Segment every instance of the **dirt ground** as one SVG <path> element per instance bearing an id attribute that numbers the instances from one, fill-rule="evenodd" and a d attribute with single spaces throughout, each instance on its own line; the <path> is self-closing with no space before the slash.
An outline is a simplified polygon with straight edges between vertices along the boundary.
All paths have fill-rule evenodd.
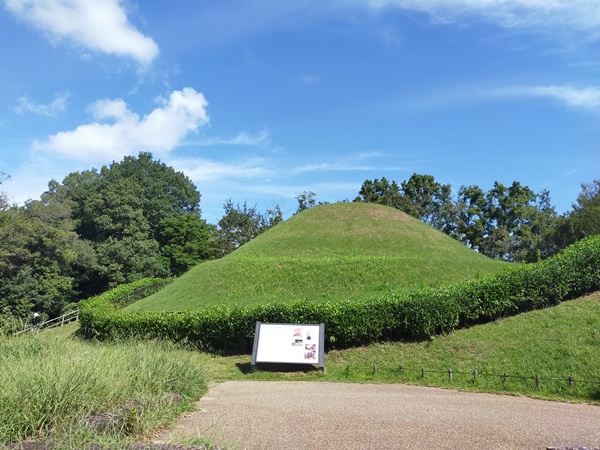
<path id="1" fill-rule="evenodd" d="M 554 402 L 511 396 L 461 392 L 452 390 L 396 384 L 390 385 L 302 382 L 275 382 L 231 381 L 213 386 L 197 404 L 198 411 L 183 416 L 175 428 L 157 437 L 156 442 L 179 442 L 183 439 L 201 436 L 211 439 L 212 444 L 231 449 L 533 449 L 600 448 L 600 406 Z"/>

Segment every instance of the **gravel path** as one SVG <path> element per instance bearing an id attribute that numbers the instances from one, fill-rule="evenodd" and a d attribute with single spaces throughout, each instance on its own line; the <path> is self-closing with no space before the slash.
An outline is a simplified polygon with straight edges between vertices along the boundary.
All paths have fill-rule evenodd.
<path id="1" fill-rule="evenodd" d="M 215 444 L 227 445 L 238 449 L 532 449 L 587 447 L 600 449 L 600 406 L 553 402 L 520 397 L 474 393 L 397 384 L 390 385 L 304 382 L 274 382 L 232 381 L 213 386 L 198 403 L 199 410 L 182 418 L 175 429 L 161 436 L 156 442 L 167 442 L 186 437 L 204 436 L 213 439 Z"/>

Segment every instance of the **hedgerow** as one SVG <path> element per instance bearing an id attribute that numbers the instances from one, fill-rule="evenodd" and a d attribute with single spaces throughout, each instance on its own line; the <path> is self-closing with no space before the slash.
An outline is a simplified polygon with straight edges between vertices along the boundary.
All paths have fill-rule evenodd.
<path id="1" fill-rule="evenodd" d="M 190 312 L 174 313 L 145 312 L 139 313 L 124 313 L 114 300 L 143 285 L 150 285 L 157 280 L 145 280 L 121 287 L 118 295 L 112 291 L 81 303 L 81 332 L 87 337 L 103 339 L 113 336 L 127 337 L 164 338 L 185 342 L 208 351 L 248 351 L 252 345 L 256 321 L 271 323 L 324 323 L 327 348 L 346 348 L 384 340 L 419 339 L 535 309 L 556 305 L 565 300 L 598 290 L 600 286 L 600 234 L 577 242 L 553 258 L 533 264 L 524 264 L 508 269 L 496 276 L 462 283 L 439 289 L 423 289 L 403 295 L 389 294 L 362 300 L 335 302 L 321 302 L 301 301 L 293 303 L 272 303 L 241 307 L 219 307 Z"/>

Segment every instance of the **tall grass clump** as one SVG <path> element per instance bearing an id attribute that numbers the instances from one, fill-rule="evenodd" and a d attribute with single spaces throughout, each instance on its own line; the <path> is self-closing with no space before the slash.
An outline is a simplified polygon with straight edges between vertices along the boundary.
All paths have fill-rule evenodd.
<path id="1" fill-rule="evenodd" d="M 86 342 L 58 336 L 43 336 L 43 334 L 11 338 L 0 343 L 0 445 L 29 438 L 45 439 L 54 435 L 77 433 L 86 428 L 87 419 L 92 415 L 104 413 L 124 405 L 132 405 L 123 431 L 141 433 L 187 407 L 207 390 L 205 373 L 192 352 L 184 350 L 172 343 L 160 341 L 118 341 L 108 344 Z M 181 402 L 172 402 L 175 395 Z"/>

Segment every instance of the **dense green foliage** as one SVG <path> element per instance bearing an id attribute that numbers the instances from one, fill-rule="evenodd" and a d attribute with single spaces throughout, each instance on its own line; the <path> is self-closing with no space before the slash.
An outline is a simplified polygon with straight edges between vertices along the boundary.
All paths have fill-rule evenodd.
<path id="1" fill-rule="evenodd" d="M 413 174 L 408 180 L 398 184 L 385 178 L 365 181 L 355 201 L 387 205 L 401 210 L 429 224 L 477 251 L 490 257 L 511 261 L 533 262 L 553 255 L 580 239 L 600 232 L 600 212 L 598 208 L 600 180 L 582 186 L 582 190 L 572 212 L 559 217 L 550 203 L 550 194 L 546 190 L 536 194 L 530 188 L 515 181 L 508 187 L 496 181 L 491 190 L 484 192 L 478 185 L 460 186 L 455 202 L 452 198 L 451 185 L 438 183 L 432 176 Z"/>
<path id="2" fill-rule="evenodd" d="M 180 349 L 172 343 L 153 341 L 139 341 L 115 342 L 108 345 L 97 343 L 91 344 L 45 331 L 44 335 L 26 335 L 0 342 L 0 432 L 0 447 L 9 442 L 20 441 L 26 438 L 37 437 L 60 442 L 74 432 L 90 434 L 89 439 L 99 442 L 85 421 L 93 414 L 106 413 L 113 408 L 128 406 L 126 420 L 112 432 L 138 435 L 148 430 L 165 424 L 165 422 L 189 406 L 207 390 L 206 375 L 194 353 Z M 174 394 L 181 396 L 183 401 L 177 404 L 171 402 Z M 58 448 L 85 448 L 74 444 Z M 109 448 L 125 448 L 117 446 Z"/>
<path id="3" fill-rule="evenodd" d="M 212 259 L 215 255 L 215 246 L 212 238 L 216 232 L 216 227 L 207 224 L 196 214 L 188 213 L 161 220 L 156 231 L 157 238 L 163 257 L 167 257 L 172 275 L 179 276 L 200 262 Z"/>
<path id="4" fill-rule="evenodd" d="M 302 301 L 290 303 L 271 303 L 245 307 L 220 307 L 182 313 L 123 313 L 105 297 L 87 301 L 82 305 L 81 330 L 88 337 L 106 338 L 112 336 L 142 335 L 150 338 L 163 337 L 179 341 L 184 340 L 207 350 L 248 350 L 252 340 L 256 321 L 278 323 L 325 323 L 327 348 L 345 348 L 383 340 L 420 338 L 454 330 L 461 327 L 484 322 L 530 310 L 557 305 L 560 301 L 600 289 L 600 236 L 595 236 L 576 243 L 555 257 L 535 264 L 518 266 L 493 277 L 461 283 L 454 286 L 438 289 L 425 289 L 402 295 L 384 295 L 362 300 L 335 302 L 318 302 Z"/>
<path id="5" fill-rule="evenodd" d="M 72 303 L 119 285 L 147 277 L 166 277 L 179 275 L 198 263 L 216 257 L 215 228 L 200 218 L 200 195 L 191 181 L 185 175 L 152 158 L 150 153 L 140 153 L 138 157 L 127 157 L 121 162 L 88 171 L 71 173 L 60 183 L 52 181 L 40 200 L 30 201 L 21 207 L 9 206 L 2 195 L 0 203 L 0 310 L 2 314 L 0 328 L 7 330 L 12 324 L 27 321 L 33 311 L 40 312 L 45 317 L 57 317 Z"/>
<path id="6" fill-rule="evenodd" d="M 32 309 L 51 316 L 59 315 L 68 302 L 72 301 L 79 286 L 79 281 L 86 276 L 95 264 L 96 256 L 91 246 L 87 242 L 80 240 L 74 228 L 74 223 L 70 216 L 70 209 L 57 204 L 45 204 L 40 201 L 31 201 L 21 210 L 11 208 L 0 212 L 0 310 L 2 314 L 2 326 L 12 319 L 25 318 Z"/>
<path id="7" fill-rule="evenodd" d="M 148 276 L 166 277 L 172 274 L 171 264 L 175 264 L 175 274 L 211 255 L 209 249 L 196 247 L 207 244 L 210 230 L 206 224 L 200 220 L 200 195 L 189 178 L 158 161 L 154 161 L 150 153 L 140 153 L 138 157 L 125 157 L 123 161 L 103 167 L 99 172 L 94 169 L 69 175 L 61 185 L 52 186 L 46 197 L 58 201 L 62 199 L 72 205 L 72 217 L 76 224 L 76 231 L 82 239 L 91 243 L 97 255 L 97 264 L 94 274 L 82 288 L 83 296 L 98 292 Z M 187 259 L 180 254 L 187 249 L 182 242 L 182 236 L 189 238 L 198 238 L 201 243 L 191 242 Z M 174 222 L 188 230 L 173 230 Z"/>
<path id="8" fill-rule="evenodd" d="M 195 310 L 210 306 L 232 306 L 251 305 L 273 301 L 288 302 L 301 300 L 332 301 L 355 299 L 392 292 L 397 293 L 424 287 L 438 287 L 445 284 L 491 275 L 502 269 L 507 264 L 486 258 L 420 221 L 392 208 L 362 203 L 340 203 L 314 207 L 303 211 L 247 243 L 225 258 L 205 263 L 192 269 L 165 289 L 131 307 L 131 311 L 176 311 Z"/>
<path id="9" fill-rule="evenodd" d="M 257 210 L 256 206 L 249 207 L 245 201 L 242 207 L 240 204 L 234 205 L 231 199 L 228 199 L 223 206 L 225 212 L 218 224 L 218 231 L 216 241 L 219 256 L 224 256 L 231 253 L 243 245 L 249 242 L 272 227 L 283 221 L 283 214 L 279 206 L 269 209 L 266 213 L 262 213 Z"/>
<path id="10" fill-rule="evenodd" d="M 600 234 L 600 178 L 588 184 L 582 184 L 582 191 L 578 196 L 577 201 L 573 206 L 573 210 L 570 214 L 560 218 L 552 227 L 550 231 L 552 237 L 551 241 L 557 249 L 562 247 L 585 237 Z"/>
<path id="11" fill-rule="evenodd" d="M 0 211 L 6 210 L 9 206 L 9 202 L 6 194 L 2 191 L 0 191 Z M 4 181 L 9 180 L 10 178 L 7 174 L 1 171 L 0 172 L 0 185 L 2 185 Z"/>

